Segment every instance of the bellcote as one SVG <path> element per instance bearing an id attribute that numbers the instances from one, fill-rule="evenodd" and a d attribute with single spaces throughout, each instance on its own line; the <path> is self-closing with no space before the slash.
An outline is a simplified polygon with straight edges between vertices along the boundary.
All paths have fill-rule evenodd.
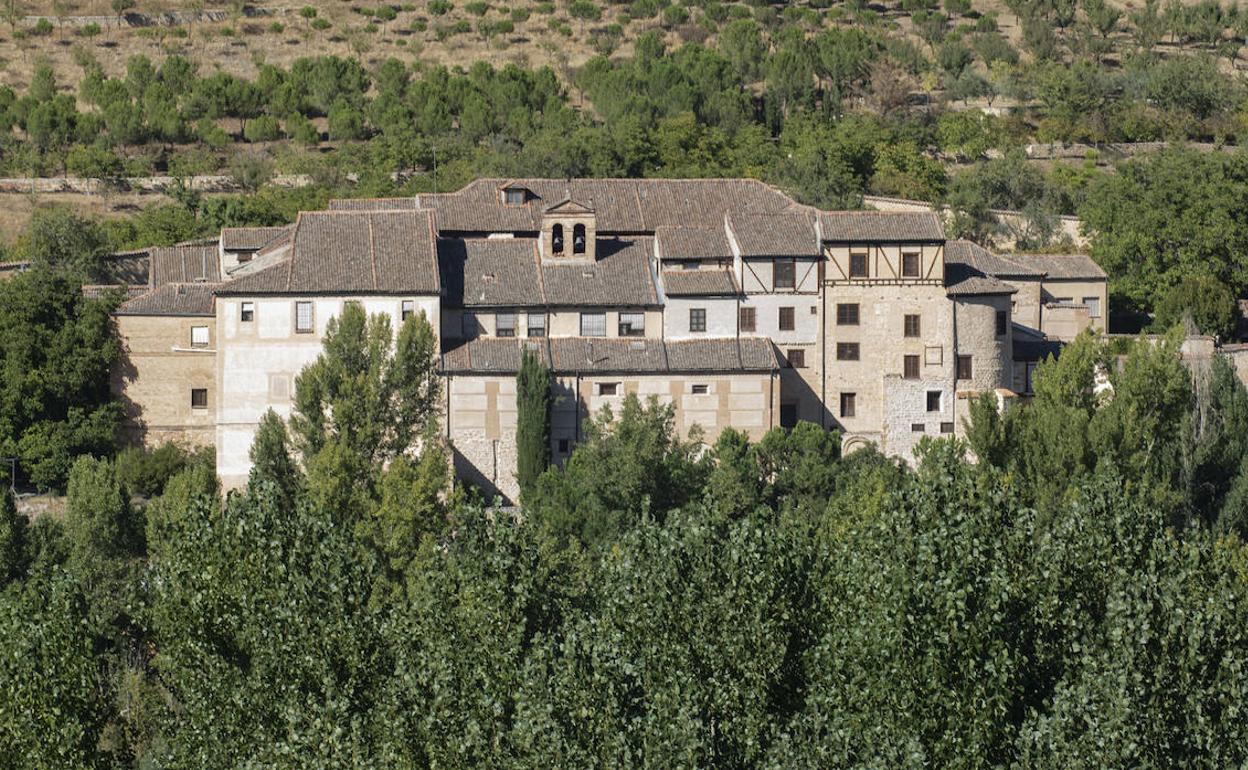
<path id="1" fill-rule="evenodd" d="M 542 230 L 542 258 L 547 261 L 582 261 L 593 262 L 596 258 L 596 217 L 593 209 L 572 199 L 569 195 L 543 211 Z"/>

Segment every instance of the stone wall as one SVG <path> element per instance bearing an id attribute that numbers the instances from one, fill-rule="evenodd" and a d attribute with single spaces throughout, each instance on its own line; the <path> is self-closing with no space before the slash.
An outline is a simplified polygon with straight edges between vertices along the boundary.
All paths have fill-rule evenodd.
<path id="1" fill-rule="evenodd" d="M 192 446 L 212 445 L 215 440 L 215 413 L 218 397 L 216 382 L 216 339 L 213 319 L 207 317 L 119 316 L 114 319 L 118 335 L 123 345 L 123 356 L 111 372 L 111 388 L 123 405 L 123 439 L 128 443 L 150 447 L 169 442 Z M 201 349 L 191 347 L 191 328 L 205 325 L 209 330 L 209 346 Z M 207 389 L 207 408 L 193 408 L 191 401 L 191 389 Z"/>

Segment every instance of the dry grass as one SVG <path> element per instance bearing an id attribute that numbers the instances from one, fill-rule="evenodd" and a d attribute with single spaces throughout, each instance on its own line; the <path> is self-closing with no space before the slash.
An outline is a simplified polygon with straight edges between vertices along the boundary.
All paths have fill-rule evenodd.
<path id="1" fill-rule="evenodd" d="M 14 239 L 23 231 L 33 212 L 37 207 L 60 204 L 71 205 L 78 212 L 104 218 L 119 218 L 134 214 L 136 211 L 171 201 L 168 197 L 158 194 L 115 194 L 107 196 L 99 196 L 65 193 L 35 195 L 15 193 L 0 193 L 0 231 L 3 235 L 4 246 L 11 245 Z"/>

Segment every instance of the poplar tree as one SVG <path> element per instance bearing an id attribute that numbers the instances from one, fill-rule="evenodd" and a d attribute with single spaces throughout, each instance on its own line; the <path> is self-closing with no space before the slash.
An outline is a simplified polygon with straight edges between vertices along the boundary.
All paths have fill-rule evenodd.
<path id="1" fill-rule="evenodd" d="M 526 349 L 517 378 L 517 408 L 518 412 L 516 433 L 517 451 L 517 477 L 522 497 L 526 496 L 536 480 L 550 464 L 550 371 L 538 356 Z"/>

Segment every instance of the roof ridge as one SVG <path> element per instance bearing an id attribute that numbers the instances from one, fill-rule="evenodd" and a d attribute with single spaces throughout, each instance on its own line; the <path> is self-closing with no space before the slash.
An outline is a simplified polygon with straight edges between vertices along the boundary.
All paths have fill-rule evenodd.
<path id="1" fill-rule="evenodd" d="M 368 228 L 371 270 L 374 290 L 378 290 L 376 255 L 374 226 L 373 219 L 373 212 L 369 211 L 366 219 Z"/>
<path id="2" fill-rule="evenodd" d="M 290 291 L 292 283 L 293 271 L 293 265 L 298 255 L 298 249 L 294 248 L 298 240 L 298 236 L 302 225 L 302 221 L 306 212 L 300 211 L 297 216 L 291 236 L 291 246 L 289 259 L 286 260 L 287 268 L 287 273 L 285 287 L 285 291 Z"/>

